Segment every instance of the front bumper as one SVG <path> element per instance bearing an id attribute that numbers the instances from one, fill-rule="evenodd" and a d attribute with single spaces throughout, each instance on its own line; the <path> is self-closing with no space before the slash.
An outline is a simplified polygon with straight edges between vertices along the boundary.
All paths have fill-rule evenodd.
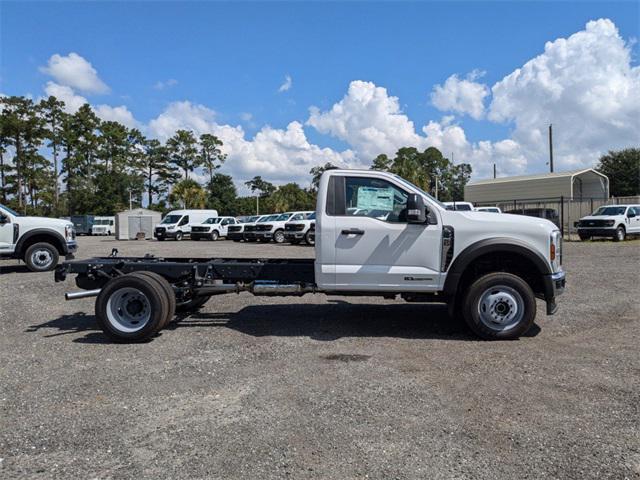
<path id="1" fill-rule="evenodd" d="M 285 232 L 284 236 L 286 241 L 296 240 L 300 240 L 304 239 L 305 234 L 302 232 Z"/>
<path id="2" fill-rule="evenodd" d="M 255 234 L 255 238 L 259 240 L 271 240 L 273 237 L 273 233 L 271 232 L 256 232 Z"/>
<path id="3" fill-rule="evenodd" d="M 552 315 L 556 313 L 558 309 L 556 302 L 556 297 L 564 293 L 566 285 L 566 274 L 562 269 L 561 271 L 544 276 L 544 296 L 547 306 L 547 315 Z"/>
<path id="4" fill-rule="evenodd" d="M 161 239 L 170 238 L 175 238 L 177 232 L 175 231 L 154 231 L 153 237 L 158 238 L 163 238 Z"/>
<path id="5" fill-rule="evenodd" d="M 73 258 L 73 254 L 77 251 L 78 247 L 78 243 L 74 240 L 72 241 L 67 241 L 66 244 L 65 252 L 65 256 L 69 259 Z"/>
<path id="6" fill-rule="evenodd" d="M 211 239 L 211 233 L 205 232 L 191 232 L 190 237 L 192 240 L 201 239 Z"/>
<path id="7" fill-rule="evenodd" d="M 231 240 L 242 240 L 245 238 L 245 234 L 242 232 L 229 232 L 227 236 L 228 239 Z"/>
<path id="8" fill-rule="evenodd" d="M 614 237 L 616 234 L 616 228 L 612 227 L 608 228 L 599 227 L 595 228 L 585 227 L 578 227 L 578 235 L 601 237 Z"/>

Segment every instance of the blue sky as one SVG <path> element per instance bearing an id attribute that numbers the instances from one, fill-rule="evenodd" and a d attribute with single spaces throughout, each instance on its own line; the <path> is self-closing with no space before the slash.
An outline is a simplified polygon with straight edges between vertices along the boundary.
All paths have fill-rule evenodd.
<path id="1" fill-rule="evenodd" d="M 386 89 L 389 96 L 397 96 L 401 112 L 413 122 L 418 133 L 430 120 L 439 121 L 447 112 L 434 108 L 429 93 L 455 73 L 461 78 L 477 69 L 485 74 L 469 79 L 490 87 L 544 51 L 545 43 L 583 31 L 588 21 L 606 17 L 614 24 L 631 55 L 630 67 L 638 66 L 639 2 L 340 2 L 249 3 L 245 2 L 2 2 L 1 6 L 0 93 L 41 95 L 51 76 L 41 70 L 53 54 L 66 55 L 73 51 L 91 63 L 101 80 L 111 89 L 107 94 L 80 93 L 93 104 L 124 105 L 141 125 L 150 122 L 173 102 L 186 101 L 215 110 L 215 123 L 242 127 L 248 141 L 265 125 L 284 130 L 291 121 L 306 122 L 312 105 L 326 112 L 344 97 L 352 80 L 364 80 Z M 497 141 L 510 137 L 520 119 L 496 122 L 461 114 L 452 121 L 463 128 L 468 142 Z M 354 147 L 347 137 L 308 126 L 303 129 L 310 143 L 340 151 Z M 291 89 L 278 92 L 288 74 L 291 78 Z M 537 169 L 531 159 L 524 171 Z M 484 99 L 488 107 L 490 95 Z"/>

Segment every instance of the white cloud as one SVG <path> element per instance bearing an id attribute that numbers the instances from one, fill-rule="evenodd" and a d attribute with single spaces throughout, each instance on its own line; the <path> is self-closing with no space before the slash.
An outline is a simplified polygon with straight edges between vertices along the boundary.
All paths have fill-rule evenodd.
<path id="1" fill-rule="evenodd" d="M 40 70 L 54 78 L 58 84 L 76 89 L 86 93 L 92 93 L 99 94 L 108 93 L 110 89 L 99 77 L 92 64 L 76 53 L 72 52 L 68 55 L 64 56 L 57 54 L 51 56 L 46 67 L 41 67 Z"/>
<path id="2" fill-rule="evenodd" d="M 95 107 L 92 107 L 97 116 L 104 121 L 114 121 L 122 124 L 129 128 L 139 128 L 140 126 L 139 122 L 135 120 L 133 115 L 126 106 L 120 106 L 114 107 L 103 104 Z"/>
<path id="3" fill-rule="evenodd" d="M 488 118 L 493 121 L 512 123 L 516 125 L 511 138 L 520 144 L 527 159 L 539 170 L 548 157 L 547 128 L 551 122 L 554 126 L 554 155 L 558 169 L 578 168 L 593 165 L 601 154 L 608 150 L 637 145 L 640 131 L 640 66 L 631 67 L 631 53 L 613 22 L 607 19 L 588 22 L 585 29 L 570 36 L 546 43 L 543 53 L 529 61 L 492 86 L 493 99 L 489 108 Z"/>
<path id="4" fill-rule="evenodd" d="M 224 166 L 224 171 L 232 173 L 237 180 L 247 179 L 257 175 L 262 175 L 273 181 L 290 181 L 294 180 L 304 183 L 308 181 L 308 171 L 314 166 L 328 162 L 340 165 L 350 164 L 354 159 L 353 153 L 349 150 L 338 152 L 328 148 L 322 148 L 309 142 L 305 134 L 302 123 L 295 121 L 291 122 L 285 129 L 276 129 L 266 125 L 251 139 L 247 139 L 243 127 L 215 123 L 215 111 L 204 106 L 185 101 L 171 103 L 158 117 L 149 122 L 148 133 L 165 141 L 178 129 L 190 129 L 198 136 L 204 133 L 211 133 L 219 137 L 223 142 L 227 159 Z"/>
<path id="5" fill-rule="evenodd" d="M 489 88 L 484 84 L 473 81 L 483 75 L 481 71 L 473 70 L 465 79 L 461 79 L 455 74 L 451 76 L 445 81 L 444 85 L 435 85 L 431 94 L 431 101 L 436 108 L 443 111 L 451 111 L 462 114 L 467 114 L 475 119 L 481 119 L 484 113 L 484 100 L 489 94 Z"/>
<path id="6" fill-rule="evenodd" d="M 292 77 L 291 76 L 287 74 L 284 81 L 280 86 L 278 90 L 278 92 L 283 92 L 287 91 L 291 89 L 293 85 Z"/>
<path id="7" fill-rule="evenodd" d="M 173 87 L 174 86 L 178 84 L 178 81 L 175 79 L 169 79 L 165 81 L 159 81 L 154 84 L 153 88 L 157 90 L 162 90 Z"/>
<path id="8" fill-rule="evenodd" d="M 87 99 L 84 97 L 75 93 L 72 88 L 49 81 L 46 85 L 44 89 L 47 96 L 53 96 L 64 102 L 65 106 L 64 108 L 65 112 L 73 114 L 83 105 L 87 103 Z"/>
<path id="9" fill-rule="evenodd" d="M 401 111 L 397 97 L 389 96 L 385 88 L 377 86 L 371 82 L 357 80 L 350 83 L 347 94 L 328 111 L 322 112 L 316 107 L 310 107 L 310 116 L 306 123 L 325 135 L 329 134 L 348 143 L 362 159 L 370 161 L 380 153 L 393 154 L 402 146 L 426 147 L 426 139 L 416 134 L 413 122 Z"/>

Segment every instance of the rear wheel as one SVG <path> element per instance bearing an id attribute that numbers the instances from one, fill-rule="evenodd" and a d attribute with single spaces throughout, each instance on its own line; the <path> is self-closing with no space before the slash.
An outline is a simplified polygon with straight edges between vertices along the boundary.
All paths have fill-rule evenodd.
<path id="1" fill-rule="evenodd" d="M 536 315 L 536 303 L 534 294 L 530 286 L 518 276 L 512 274 L 500 272 L 487 274 L 475 280 L 468 290 L 462 306 L 462 312 L 466 322 L 473 332 L 483 339 L 492 340 L 505 339 L 516 339 L 528 331 L 532 325 Z"/>
<path id="2" fill-rule="evenodd" d="M 619 226 L 616 230 L 615 236 L 613 237 L 614 241 L 624 241 L 626 237 L 626 231 L 624 227 L 623 226 Z"/>
<path id="3" fill-rule="evenodd" d="M 96 301 L 95 310 L 98 323 L 105 334 L 111 339 L 118 342 L 140 342 L 148 340 L 158 332 L 163 326 L 169 310 L 169 298 L 159 283 L 148 276 L 139 274 L 126 274 L 111 280 L 103 287 Z"/>
<path id="4" fill-rule="evenodd" d="M 56 248 L 50 244 L 45 242 L 41 242 L 33 245 L 28 248 L 25 254 L 24 260 L 30 270 L 34 272 L 41 272 L 53 270 L 56 266 L 59 258 L 59 254 Z"/>
<path id="5" fill-rule="evenodd" d="M 284 242 L 285 240 L 285 238 L 283 230 L 277 230 L 274 234 L 273 236 L 274 242 L 280 244 Z"/>
<path id="6" fill-rule="evenodd" d="M 163 277 L 155 272 L 147 271 L 141 271 L 130 274 L 133 275 L 142 276 L 146 278 L 149 278 L 156 282 L 163 290 L 168 299 L 168 309 L 163 323 L 162 328 L 170 323 L 174 319 L 176 311 L 176 300 L 175 293 L 170 283 Z"/>

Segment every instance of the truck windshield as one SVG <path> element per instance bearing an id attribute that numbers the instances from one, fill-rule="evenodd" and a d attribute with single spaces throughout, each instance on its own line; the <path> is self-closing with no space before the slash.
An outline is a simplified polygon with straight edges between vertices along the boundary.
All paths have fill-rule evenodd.
<path id="1" fill-rule="evenodd" d="M 220 223 L 221 219 L 222 218 L 216 217 L 218 218 L 210 218 L 203 222 L 205 224 L 216 224 Z"/>
<path id="2" fill-rule="evenodd" d="M 604 206 L 597 209 L 592 215 L 595 216 L 609 216 L 622 215 L 625 213 L 626 207 L 614 206 Z"/>
<path id="3" fill-rule="evenodd" d="M 3 210 L 10 214 L 14 216 L 23 216 L 8 207 L 5 206 L 0 204 L 0 210 Z"/>
<path id="4" fill-rule="evenodd" d="M 173 224 L 178 223 L 178 222 L 182 216 L 180 215 L 168 215 L 162 220 L 161 224 Z"/>
<path id="5" fill-rule="evenodd" d="M 304 220 L 309 217 L 306 217 L 305 214 L 300 213 L 293 216 L 292 216 L 290 220 L 293 221 L 294 221 Z"/>
<path id="6" fill-rule="evenodd" d="M 397 175 L 393 176 L 402 183 L 416 190 L 437 204 L 443 209 L 447 209 L 447 208 L 443 203 L 436 199 L 428 193 L 423 190 L 412 183 Z"/>
<path id="7" fill-rule="evenodd" d="M 291 214 L 287 213 L 276 216 L 278 217 L 274 220 L 279 221 L 284 221 L 289 220 L 289 219 L 291 216 Z"/>
<path id="8" fill-rule="evenodd" d="M 277 219 L 278 217 L 278 215 L 271 215 L 262 218 L 258 220 L 258 223 L 261 223 L 269 221 L 273 221 Z"/>

